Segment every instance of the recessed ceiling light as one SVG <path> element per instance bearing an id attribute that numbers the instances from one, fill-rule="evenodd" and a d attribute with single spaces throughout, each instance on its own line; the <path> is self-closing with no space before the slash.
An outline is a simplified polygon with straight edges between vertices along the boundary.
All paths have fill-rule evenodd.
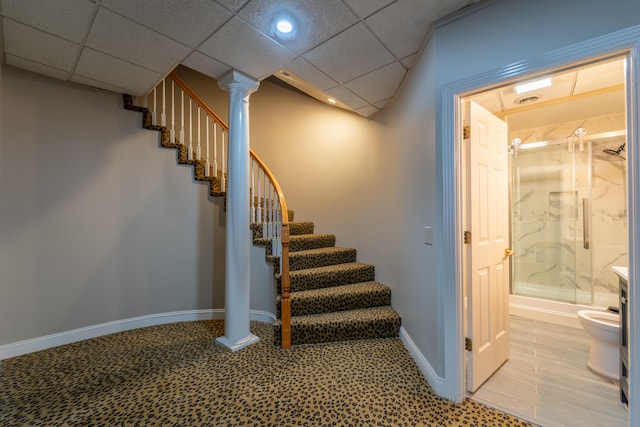
<path id="1" fill-rule="evenodd" d="M 277 14 L 276 14 L 272 22 L 271 27 L 272 34 L 278 39 L 284 41 L 289 41 L 295 39 L 297 36 L 297 29 L 296 20 L 292 16 L 292 15 L 286 12 L 282 12 Z"/>
<path id="2" fill-rule="evenodd" d="M 327 101 L 331 104 L 336 104 L 337 101 L 333 98 L 328 98 Z"/>
<path id="3" fill-rule="evenodd" d="M 551 77 L 531 82 L 515 86 L 515 90 L 517 94 L 520 94 L 538 89 L 550 86 L 552 82 Z"/>
<path id="4" fill-rule="evenodd" d="M 277 31 L 278 31 L 283 34 L 287 34 L 291 33 L 293 29 L 293 25 L 289 20 L 285 19 L 279 19 L 281 20 L 277 21 L 276 26 Z"/>

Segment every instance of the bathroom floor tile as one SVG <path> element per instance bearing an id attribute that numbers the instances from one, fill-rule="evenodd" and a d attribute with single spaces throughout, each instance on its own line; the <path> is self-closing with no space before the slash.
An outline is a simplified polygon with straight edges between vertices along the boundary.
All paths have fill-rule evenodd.
<path id="1" fill-rule="evenodd" d="M 628 411 L 619 401 L 619 383 L 594 374 L 587 366 L 590 339 L 584 330 L 511 315 L 511 352 L 509 360 L 469 398 L 475 400 L 546 427 L 573 426 L 627 426 Z"/>

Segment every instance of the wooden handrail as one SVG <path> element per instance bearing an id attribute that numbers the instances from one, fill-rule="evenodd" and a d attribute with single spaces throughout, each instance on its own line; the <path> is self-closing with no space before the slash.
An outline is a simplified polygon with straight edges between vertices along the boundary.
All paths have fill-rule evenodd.
<path id="1" fill-rule="evenodd" d="M 271 182 L 278 196 L 281 212 L 281 243 L 282 247 L 281 260 L 281 326 L 282 348 L 287 349 L 291 348 L 291 315 L 290 286 L 289 253 L 290 232 L 287 206 L 283 192 L 278 182 L 273 174 L 259 156 L 252 150 L 250 150 L 250 155 L 263 170 L 265 174 Z"/>
<path id="2" fill-rule="evenodd" d="M 264 172 L 276 191 L 280 205 L 281 213 L 281 246 L 282 244 L 281 263 L 281 326 L 282 348 L 287 349 L 291 348 L 291 315 L 290 286 L 289 253 L 290 232 L 287 205 L 282 189 L 274 175 L 258 155 L 250 148 L 250 155 Z M 175 72 L 170 72 L 169 77 L 210 116 L 214 119 L 217 124 L 228 133 L 229 127 L 198 95 L 193 92 Z"/>

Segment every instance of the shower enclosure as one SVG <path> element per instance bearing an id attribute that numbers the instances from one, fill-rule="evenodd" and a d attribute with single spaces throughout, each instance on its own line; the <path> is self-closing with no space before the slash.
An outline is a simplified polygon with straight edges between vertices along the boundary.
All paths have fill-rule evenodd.
<path id="1" fill-rule="evenodd" d="M 512 294 L 578 304 L 612 305 L 617 299 L 617 279 L 610 267 L 614 265 L 628 265 L 627 250 L 626 171 L 625 131 L 592 133 L 583 127 L 577 127 L 569 138 L 522 143 L 516 138 L 512 144 L 511 169 L 511 225 L 512 247 L 516 254 L 512 258 Z"/>

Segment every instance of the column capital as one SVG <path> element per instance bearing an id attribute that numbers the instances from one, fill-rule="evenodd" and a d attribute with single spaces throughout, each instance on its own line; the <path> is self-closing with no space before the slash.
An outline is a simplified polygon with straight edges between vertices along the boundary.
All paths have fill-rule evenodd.
<path id="1" fill-rule="evenodd" d="M 238 88 L 242 89 L 249 94 L 257 90 L 260 84 L 258 81 L 234 69 L 232 69 L 221 76 L 217 79 L 218 85 L 222 90 L 228 91 L 232 86 Z"/>

